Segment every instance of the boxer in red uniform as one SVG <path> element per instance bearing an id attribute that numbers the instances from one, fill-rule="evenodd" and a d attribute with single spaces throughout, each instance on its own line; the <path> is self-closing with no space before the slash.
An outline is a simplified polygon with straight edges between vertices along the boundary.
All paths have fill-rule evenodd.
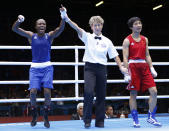
<path id="1" fill-rule="evenodd" d="M 132 117 L 133 117 L 134 127 L 139 128 L 140 126 L 138 118 L 137 106 L 136 99 L 138 90 L 139 91 L 143 92 L 147 90 L 148 90 L 150 94 L 149 103 L 149 109 L 147 122 L 148 122 L 156 126 L 161 126 L 161 124 L 155 119 L 155 115 L 157 107 L 156 108 L 157 98 L 157 92 L 156 85 L 154 81 L 153 77 L 157 77 L 157 73 L 152 65 L 152 61 L 149 53 L 148 46 L 148 39 L 144 36 L 140 34 L 142 29 L 142 23 L 139 17 L 133 17 L 128 20 L 128 25 L 129 27 L 132 31 L 132 33 L 124 39 L 123 44 L 123 61 L 124 67 L 128 68 L 129 72 L 129 74 L 125 74 L 124 80 L 129 82 L 129 84 L 127 88 L 130 92 L 130 99 L 129 101 L 131 113 Z"/>

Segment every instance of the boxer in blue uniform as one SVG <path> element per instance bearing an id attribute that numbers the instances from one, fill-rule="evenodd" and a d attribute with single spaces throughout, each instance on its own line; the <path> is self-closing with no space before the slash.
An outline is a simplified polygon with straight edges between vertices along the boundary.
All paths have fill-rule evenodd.
<path id="1" fill-rule="evenodd" d="M 29 77 L 30 83 L 29 87 L 30 93 L 30 100 L 31 104 L 32 116 L 31 126 L 35 126 L 37 122 L 37 109 L 36 98 L 37 90 L 41 90 L 41 87 L 45 88 L 44 89 L 44 96 L 45 100 L 44 105 L 44 115 L 43 113 L 44 121 L 44 126 L 48 128 L 50 127 L 50 124 L 48 120 L 48 113 L 50 109 L 51 97 L 51 89 L 53 89 L 53 67 L 50 61 L 51 47 L 52 42 L 54 38 L 58 37 L 64 29 L 65 23 L 64 19 L 61 20 L 59 27 L 58 26 L 55 30 L 48 32 L 50 33 L 45 33 L 46 27 L 46 21 L 43 19 L 38 19 L 36 22 L 36 26 L 35 26 L 37 33 L 34 33 L 30 31 L 26 31 L 18 26 L 23 22 L 24 22 L 24 16 L 20 15 L 19 15 L 17 21 L 13 24 L 12 29 L 13 31 L 22 36 L 26 37 L 31 45 L 32 49 L 32 62 L 31 67 L 29 73 Z"/>

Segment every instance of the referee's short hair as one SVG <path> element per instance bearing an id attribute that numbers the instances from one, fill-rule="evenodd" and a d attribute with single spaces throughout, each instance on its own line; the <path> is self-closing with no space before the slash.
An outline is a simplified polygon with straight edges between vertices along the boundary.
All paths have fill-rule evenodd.
<path id="1" fill-rule="evenodd" d="M 92 16 L 89 21 L 89 25 L 92 26 L 94 22 L 95 23 L 99 23 L 103 25 L 104 23 L 104 21 L 102 17 L 100 16 Z"/>

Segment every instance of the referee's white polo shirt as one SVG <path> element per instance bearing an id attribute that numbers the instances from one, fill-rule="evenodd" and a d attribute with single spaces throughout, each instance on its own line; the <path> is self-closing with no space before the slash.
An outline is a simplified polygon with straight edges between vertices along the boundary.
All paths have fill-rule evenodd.
<path id="1" fill-rule="evenodd" d="M 96 36 L 94 33 L 92 34 L 88 32 L 85 32 L 83 29 L 82 36 L 82 37 L 79 36 L 80 39 L 84 42 L 85 46 L 85 52 L 83 58 L 83 60 L 84 62 L 97 63 L 105 65 L 107 65 L 107 52 L 108 54 L 110 59 L 114 58 L 119 55 L 116 49 L 111 41 L 112 40 L 110 40 L 106 37 L 101 34 L 99 37 L 101 37 L 101 40 L 97 39 L 95 39 L 95 35 Z"/>

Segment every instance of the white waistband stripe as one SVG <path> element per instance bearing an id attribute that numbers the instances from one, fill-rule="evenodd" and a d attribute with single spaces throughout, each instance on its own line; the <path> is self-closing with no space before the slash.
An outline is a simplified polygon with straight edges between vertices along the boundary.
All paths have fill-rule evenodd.
<path id="1" fill-rule="evenodd" d="M 146 63 L 146 61 L 142 59 L 134 60 L 130 59 L 129 62 L 130 63 Z"/>
<path id="2" fill-rule="evenodd" d="M 31 67 L 38 68 L 43 68 L 49 66 L 51 66 L 52 65 L 50 61 L 46 62 L 40 63 L 33 63 L 32 61 L 31 66 Z"/>

